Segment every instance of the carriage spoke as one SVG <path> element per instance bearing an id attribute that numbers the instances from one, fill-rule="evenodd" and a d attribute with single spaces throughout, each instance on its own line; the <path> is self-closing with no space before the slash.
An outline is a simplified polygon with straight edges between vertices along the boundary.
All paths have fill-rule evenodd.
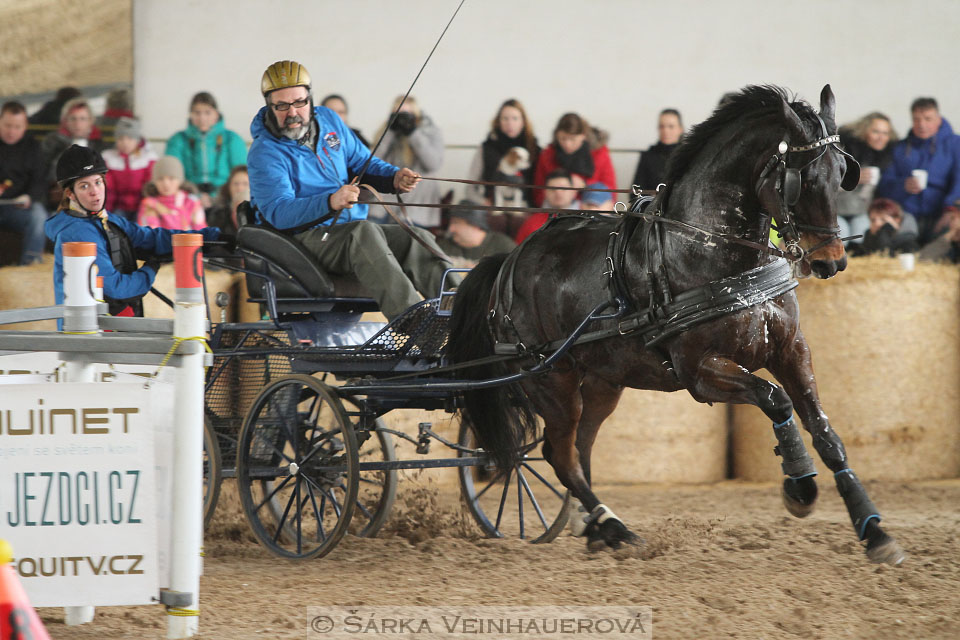
<path id="1" fill-rule="evenodd" d="M 254 507 L 254 512 L 259 512 L 259 510 L 265 506 L 267 502 L 271 501 L 276 494 L 287 485 L 293 477 L 288 475 L 275 487 L 268 494 L 259 504 Z"/>
<path id="2" fill-rule="evenodd" d="M 276 444 L 266 439 L 263 435 L 258 432 L 255 434 L 255 438 L 262 443 L 274 451 L 278 455 L 288 462 L 292 462 L 293 460 L 281 450 L 277 448 Z"/>
<path id="3" fill-rule="evenodd" d="M 501 497 L 497 516 L 495 524 L 495 529 L 499 531 L 505 505 L 507 498 L 512 472 L 508 470 Z"/>
<path id="4" fill-rule="evenodd" d="M 342 507 L 336 497 L 332 488 L 327 491 L 327 493 L 330 498 L 335 512 L 338 518 L 341 516 L 342 511 Z"/>
<path id="5" fill-rule="evenodd" d="M 518 510 L 519 535 L 521 540 L 525 538 L 524 531 L 523 502 L 523 484 L 519 466 L 516 467 L 517 477 L 517 488 Z"/>
<path id="6" fill-rule="evenodd" d="M 481 491 L 477 493 L 473 501 L 476 502 L 493 486 L 498 482 L 505 472 L 501 471 L 498 468 L 497 474 Z"/>
<path id="7" fill-rule="evenodd" d="M 280 519 L 277 525 L 276 530 L 273 537 L 273 543 L 276 544 L 283 529 L 284 524 L 287 520 L 288 515 L 294 499 L 293 493 L 288 500 L 286 506 Z"/>
<path id="8" fill-rule="evenodd" d="M 297 553 L 299 556 L 302 552 L 302 506 L 300 492 L 300 487 L 301 483 L 297 482 L 294 489 L 294 494 L 296 498 L 297 507 L 296 512 L 296 531 L 297 529 L 296 542 Z"/>
<path id="9" fill-rule="evenodd" d="M 518 469 L 518 479 L 523 486 L 525 492 L 529 498 L 531 503 L 537 514 L 545 530 L 550 527 L 547 523 L 541 508 L 530 487 L 527 480 L 520 469 Z M 523 525 L 522 520 L 522 509 L 521 512 L 521 529 Z"/>
<path id="10" fill-rule="evenodd" d="M 565 499 L 565 495 L 556 489 L 546 478 L 525 462 L 522 466 L 527 469 L 559 498 L 562 500 Z"/>
<path id="11" fill-rule="evenodd" d="M 322 542 L 325 537 L 322 527 L 322 517 L 318 508 L 315 495 L 310 483 L 308 481 L 305 485 L 306 490 L 307 490 L 314 515 L 318 524 L 317 541 Z"/>

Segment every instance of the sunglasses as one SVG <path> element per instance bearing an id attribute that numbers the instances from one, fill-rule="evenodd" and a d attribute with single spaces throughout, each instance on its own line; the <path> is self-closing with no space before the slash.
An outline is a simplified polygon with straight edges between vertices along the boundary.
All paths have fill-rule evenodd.
<path id="1" fill-rule="evenodd" d="M 308 97 L 290 102 L 285 102 L 271 103 L 271 107 L 275 110 L 281 112 L 288 111 L 292 107 L 297 108 L 301 108 L 307 105 L 309 101 L 309 97 Z"/>

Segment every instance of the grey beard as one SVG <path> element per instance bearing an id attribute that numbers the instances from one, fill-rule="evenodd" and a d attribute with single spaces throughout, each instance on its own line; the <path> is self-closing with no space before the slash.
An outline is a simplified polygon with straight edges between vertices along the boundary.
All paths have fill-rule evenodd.
<path id="1" fill-rule="evenodd" d="M 293 140 L 299 140 L 307 134 L 309 130 L 309 126 L 302 124 L 299 128 L 293 129 L 285 126 L 280 129 L 280 132 L 283 136 Z"/>

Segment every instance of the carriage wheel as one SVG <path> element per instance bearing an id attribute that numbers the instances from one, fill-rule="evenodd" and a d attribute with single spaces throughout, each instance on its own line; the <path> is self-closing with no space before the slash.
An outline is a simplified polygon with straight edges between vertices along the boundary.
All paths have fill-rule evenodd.
<path id="1" fill-rule="evenodd" d="M 538 543 L 550 542 L 562 532 L 568 520 L 568 506 L 572 498 L 556 477 L 551 466 L 540 455 L 543 437 L 523 446 L 521 459 L 513 468 L 506 471 L 498 470 L 492 462 L 486 465 L 459 468 L 461 494 L 473 517 L 487 536 L 500 538 L 515 537 Z M 458 444 L 472 449 L 476 447 L 474 434 L 465 424 L 461 423 Z M 460 452 L 460 457 L 469 456 L 469 453 Z"/>
<path id="2" fill-rule="evenodd" d="M 359 469 L 359 480 L 354 514 L 351 522 L 350 533 L 362 537 L 375 537 L 389 516 L 395 498 L 398 482 L 398 474 L 396 470 L 365 470 Z M 361 467 L 364 463 L 383 462 L 391 462 L 396 460 L 396 452 L 392 436 L 384 430 L 386 426 L 379 417 L 371 430 L 355 429 L 355 433 L 358 443 L 358 459 Z"/>
<path id="3" fill-rule="evenodd" d="M 308 375 L 292 375 L 273 382 L 262 391 L 253 404 L 240 434 L 237 464 L 238 486 L 243 507 L 254 533 L 263 545 L 277 555 L 295 558 L 321 557 L 331 551 L 347 531 L 355 509 L 359 482 L 357 444 L 353 428 L 339 399 L 327 385 Z"/>
<path id="4" fill-rule="evenodd" d="M 217 438 L 209 421 L 204 420 L 203 445 L 203 521 L 205 529 L 209 524 L 215 511 L 221 487 L 222 473 L 222 463 L 221 454 Z"/>

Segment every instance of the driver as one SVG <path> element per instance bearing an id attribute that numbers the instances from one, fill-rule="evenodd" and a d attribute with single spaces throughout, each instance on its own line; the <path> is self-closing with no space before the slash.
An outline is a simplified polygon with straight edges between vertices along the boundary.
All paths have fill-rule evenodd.
<path id="1" fill-rule="evenodd" d="M 122 217 L 105 211 L 106 191 L 104 179 L 107 168 L 100 154 L 91 148 L 72 145 L 60 157 L 56 166 L 57 181 L 63 188 L 64 196 L 58 212 L 45 223 L 46 236 L 55 244 L 54 283 L 56 304 L 63 304 L 63 244 L 67 242 L 94 242 L 97 247 L 96 264 L 104 282 L 104 295 L 111 315 L 142 316 L 142 297 L 150 290 L 159 267 L 158 256 L 172 254 L 172 235 L 176 233 L 201 233 L 205 241 L 220 240 L 230 244 L 230 240 L 215 227 L 208 227 L 198 231 L 188 231 L 157 229 L 140 226 Z M 137 267 L 137 258 L 147 260 L 143 266 Z"/>
<path id="2" fill-rule="evenodd" d="M 252 205 L 258 209 L 258 221 L 297 238 L 325 271 L 337 275 L 353 274 L 378 303 L 383 314 L 391 320 L 424 297 L 433 298 L 438 294 L 445 269 L 451 268 L 450 262 L 431 253 L 399 225 L 379 225 L 367 220 L 367 204 L 358 204 L 359 186 L 349 182 L 349 176 L 359 174 L 369 159 L 369 170 L 363 181 L 384 193 L 407 193 L 414 189 L 421 177 L 408 168 L 399 168 L 372 156 L 350 128 L 329 107 L 314 107 L 309 73 L 300 63 L 287 60 L 271 64 L 262 75 L 261 91 L 266 103 L 251 123 L 252 144 L 247 159 Z M 412 231 L 443 256 L 431 233 L 417 227 Z"/>

